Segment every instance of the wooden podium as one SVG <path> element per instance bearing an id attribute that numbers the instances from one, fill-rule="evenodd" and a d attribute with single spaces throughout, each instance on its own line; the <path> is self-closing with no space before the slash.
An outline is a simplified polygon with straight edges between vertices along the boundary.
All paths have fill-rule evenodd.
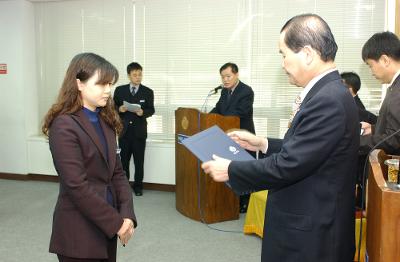
<path id="1" fill-rule="evenodd" d="M 384 163 L 385 160 L 391 158 L 400 158 L 400 156 L 394 156 L 386 155 L 383 150 L 375 150 L 369 155 L 370 171 L 368 180 L 367 195 L 367 219 L 366 250 L 370 261 L 377 262 L 400 261 L 400 191 L 394 191 L 388 188 L 385 184 L 385 180 L 387 180 L 387 173 L 388 167 Z"/>
<path id="2" fill-rule="evenodd" d="M 210 114 L 202 113 L 196 109 L 186 108 L 178 108 L 175 112 L 175 141 L 176 193 L 176 209 L 181 213 L 189 218 L 207 223 L 213 223 L 230 220 L 239 219 L 239 201 L 237 196 L 223 183 L 216 183 L 207 175 L 203 171 L 200 166 L 201 162 L 188 150 L 178 142 L 178 138 L 183 137 L 180 135 L 189 136 L 193 135 L 214 125 L 218 125 L 221 129 L 225 131 L 232 128 L 239 128 L 240 124 L 239 118 L 234 116 L 224 116 L 217 114 Z"/>

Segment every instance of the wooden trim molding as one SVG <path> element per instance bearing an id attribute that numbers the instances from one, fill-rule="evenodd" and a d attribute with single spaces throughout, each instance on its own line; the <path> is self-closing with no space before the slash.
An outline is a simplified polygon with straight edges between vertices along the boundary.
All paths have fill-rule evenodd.
<path id="1" fill-rule="evenodd" d="M 0 173 L 0 179 L 17 180 L 28 181 L 30 180 L 37 181 L 56 182 L 60 181 L 59 180 L 58 176 L 45 175 L 35 174 L 28 174 L 24 175 L 22 174 L 6 173 Z"/>
<path id="2" fill-rule="evenodd" d="M 16 180 L 25 181 L 36 181 L 55 182 L 59 182 L 59 177 L 57 176 L 46 175 L 36 174 L 28 174 L 24 175 L 20 174 L 4 173 L 0 173 L 0 179 Z M 143 188 L 147 190 L 152 190 L 170 192 L 175 192 L 175 185 L 162 184 L 150 183 L 143 183 Z M 133 185 L 133 182 L 130 182 L 131 186 Z"/>
<path id="3" fill-rule="evenodd" d="M 147 190 L 165 191 L 166 192 L 175 192 L 175 185 L 164 184 L 148 183 L 143 183 L 143 188 Z M 133 185 L 133 182 L 130 182 L 131 185 Z"/>

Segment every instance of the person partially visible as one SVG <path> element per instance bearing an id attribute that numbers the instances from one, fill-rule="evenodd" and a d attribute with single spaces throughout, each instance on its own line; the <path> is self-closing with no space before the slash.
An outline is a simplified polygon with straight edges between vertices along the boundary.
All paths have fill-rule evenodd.
<path id="1" fill-rule="evenodd" d="M 124 128 L 119 140 L 119 144 L 121 148 L 121 156 L 122 164 L 128 179 L 130 178 L 130 172 L 129 168 L 131 156 L 133 156 L 135 171 L 133 188 L 136 196 L 143 196 L 144 161 L 147 135 L 147 118 L 151 116 L 155 113 L 154 102 L 154 91 L 141 83 L 142 81 L 143 67 L 134 61 L 127 66 L 127 72 L 130 83 L 125 85 L 118 86 L 114 92 L 114 99 L 116 107 L 123 122 Z M 141 107 L 139 110 L 132 112 L 124 105 L 124 101 L 133 104 L 137 104 Z"/>
<path id="2" fill-rule="evenodd" d="M 209 113 L 217 113 L 226 116 L 238 116 L 240 119 L 240 128 L 255 134 L 255 129 L 253 119 L 253 111 L 254 93 L 251 87 L 245 84 L 239 80 L 239 69 L 237 65 L 229 62 L 223 65 L 219 70 L 223 87 L 220 97 L 215 107 Z M 240 207 L 239 209 L 240 213 L 245 213 L 247 210 L 250 194 L 246 194 L 241 196 L 240 197 Z M 255 156 L 254 152 L 250 153 Z"/>
<path id="3" fill-rule="evenodd" d="M 354 200 L 355 174 L 359 144 L 359 128 L 357 108 L 352 97 L 342 81 L 334 63 L 337 47 L 334 37 L 327 23 L 316 14 L 305 14 L 296 16 L 287 21 L 281 30 L 279 41 L 279 50 L 283 58 L 282 66 L 289 78 L 290 83 L 302 88 L 300 96 L 300 105 L 283 139 L 279 151 L 261 159 L 249 161 L 232 161 L 215 156 L 213 160 L 203 163 L 202 168 L 216 182 L 229 182 L 231 187 L 237 194 L 268 189 L 261 260 L 265 262 L 276 261 L 297 261 L 308 262 L 325 261 L 336 262 L 353 261 L 355 246 L 354 220 L 355 216 Z M 246 131 L 234 131 L 228 134 L 245 149 L 265 153 L 269 151 L 269 140 Z"/>
<path id="4" fill-rule="evenodd" d="M 59 193 L 53 216 L 53 224 L 49 251 L 56 254 L 59 261 L 70 262 L 84 261 L 96 262 L 116 262 L 117 238 L 125 246 L 132 236 L 137 225 L 133 204 L 132 193 L 117 153 L 116 134 L 122 131 L 122 127 L 111 98 L 111 86 L 118 80 L 118 72 L 116 68 L 101 56 L 91 53 L 82 53 L 75 56 L 70 63 L 60 90 L 56 103 L 50 108 L 45 117 L 42 131 L 48 138 L 54 165 L 60 180 Z"/>
<path id="5" fill-rule="evenodd" d="M 366 154 L 374 147 L 382 149 L 388 154 L 400 155 L 400 135 L 396 135 L 388 139 L 377 146 L 377 144 L 392 134 L 400 129 L 400 40 L 393 32 L 381 32 L 373 35 L 364 45 L 362 49 L 362 59 L 369 67 L 373 76 L 383 84 L 390 84 L 386 91 L 386 95 L 382 103 L 377 120 L 376 125 L 372 125 L 366 122 L 362 122 L 363 134 L 360 141 L 360 154 Z"/>
<path id="6" fill-rule="evenodd" d="M 358 107 L 359 116 L 359 120 L 363 122 L 366 122 L 371 124 L 375 124 L 378 117 L 366 109 L 364 105 L 358 95 L 358 91 L 359 91 L 361 86 L 361 82 L 360 78 L 357 73 L 351 72 L 343 72 L 342 74 L 341 72 L 341 77 L 344 83 L 349 89 L 349 90 L 353 97 L 355 102 Z"/>
<path id="7" fill-rule="evenodd" d="M 358 95 L 358 90 L 359 92 L 361 86 L 361 82 L 360 78 L 356 73 L 352 72 L 344 72 L 340 74 L 344 83 L 349 89 L 350 93 L 351 93 L 358 108 L 359 117 L 359 121 L 362 122 L 366 122 L 372 125 L 376 123 L 377 117 L 366 109 Z M 366 158 L 366 154 L 361 154 L 359 157 L 358 162 L 356 184 L 356 208 L 363 209 L 364 203 L 362 197 L 364 193 L 364 165 Z M 360 124 L 361 129 L 361 123 Z"/>

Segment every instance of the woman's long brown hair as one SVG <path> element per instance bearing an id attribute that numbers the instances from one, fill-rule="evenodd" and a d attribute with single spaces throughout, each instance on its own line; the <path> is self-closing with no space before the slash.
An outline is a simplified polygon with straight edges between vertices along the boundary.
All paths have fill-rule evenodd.
<path id="1" fill-rule="evenodd" d="M 77 84 L 77 79 L 83 82 L 87 81 L 90 78 L 97 72 L 99 73 L 99 78 L 97 84 L 101 84 L 116 83 L 119 77 L 118 70 L 109 62 L 102 57 L 93 53 L 82 53 L 75 56 L 71 61 L 68 68 L 57 99 L 56 103 L 51 106 L 44 119 L 42 127 L 42 133 L 48 136 L 49 129 L 53 121 L 57 116 L 65 114 L 72 114 L 82 109 L 83 107 L 83 103 Z M 99 114 L 102 119 L 119 135 L 122 130 L 122 125 L 119 116 L 114 107 L 113 99 L 110 97 L 105 106 L 101 108 Z"/>

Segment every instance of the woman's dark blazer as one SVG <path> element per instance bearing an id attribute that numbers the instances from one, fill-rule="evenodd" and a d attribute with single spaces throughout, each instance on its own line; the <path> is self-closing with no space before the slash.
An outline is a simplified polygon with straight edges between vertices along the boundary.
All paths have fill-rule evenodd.
<path id="1" fill-rule="evenodd" d="M 116 235 L 123 223 L 123 218 L 131 218 L 137 226 L 133 205 L 132 193 L 121 165 L 119 157 L 116 153 L 116 139 L 115 132 L 100 118 L 100 124 L 103 130 L 108 149 L 106 153 L 93 125 L 89 121 L 83 111 L 68 115 L 60 115 L 54 119 L 49 131 L 49 142 L 54 164 L 60 180 L 59 196 L 54 211 L 52 232 L 49 251 L 55 253 L 70 257 L 81 258 L 107 258 L 107 242 Z M 115 208 L 106 201 L 107 187 L 111 188 Z"/>

